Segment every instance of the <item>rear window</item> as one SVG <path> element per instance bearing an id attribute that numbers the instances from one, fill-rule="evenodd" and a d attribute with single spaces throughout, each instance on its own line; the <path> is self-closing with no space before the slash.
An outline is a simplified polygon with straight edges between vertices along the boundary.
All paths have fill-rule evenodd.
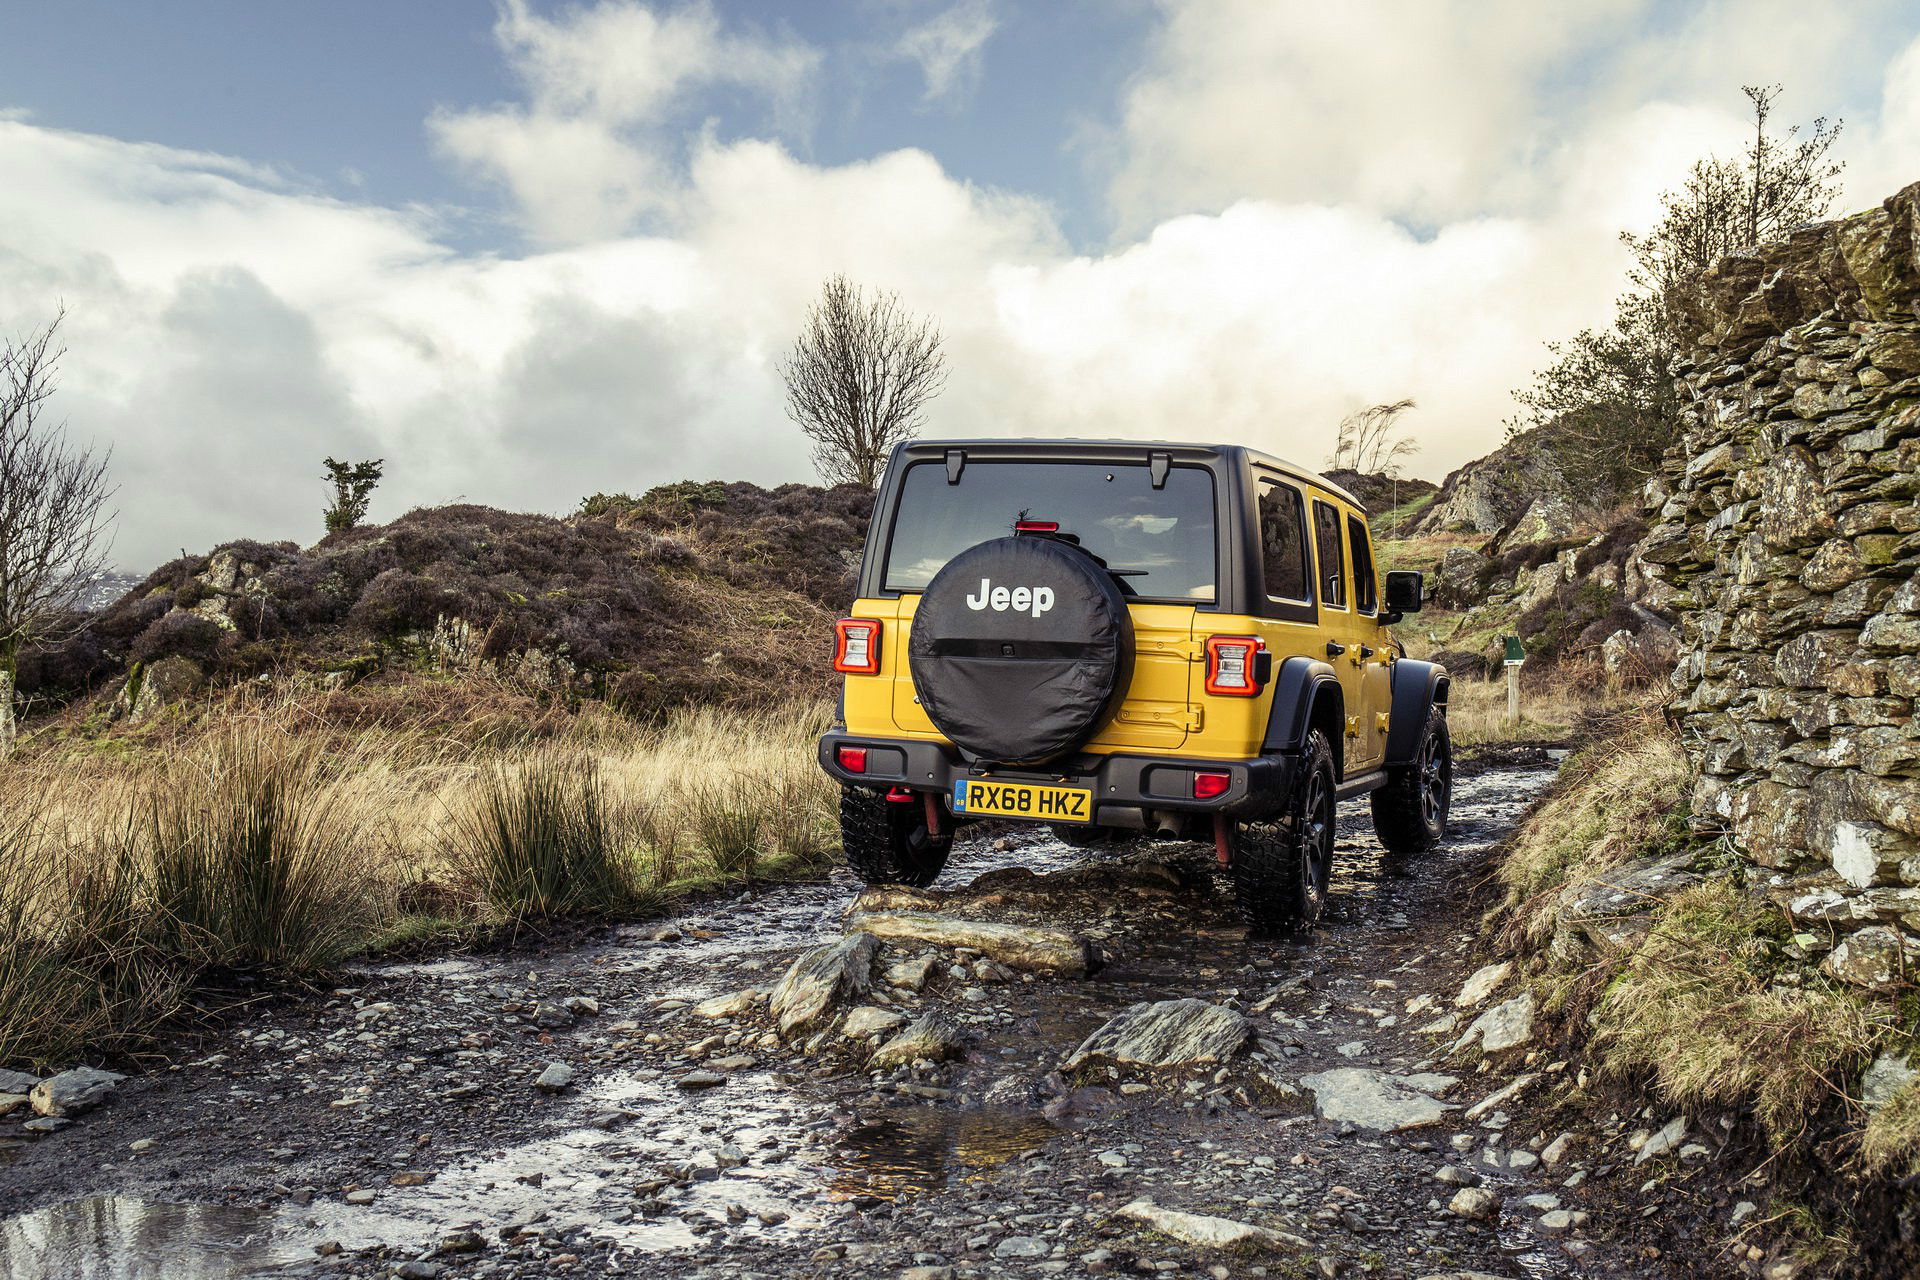
<path id="1" fill-rule="evenodd" d="M 942 462 L 915 463 L 906 473 L 892 533 L 884 580 L 887 591 L 920 592 L 951 557 L 981 542 L 1011 535 L 1016 520 L 1054 521 L 1112 569 L 1125 572 L 1116 579 L 1125 594 L 1147 599 L 1212 602 L 1216 595 L 1214 492 L 1211 472 L 1199 467 L 1171 467 L 1163 487 L 1154 490 L 1147 465 L 1015 461 L 966 463 L 957 484 L 949 484 Z"/>

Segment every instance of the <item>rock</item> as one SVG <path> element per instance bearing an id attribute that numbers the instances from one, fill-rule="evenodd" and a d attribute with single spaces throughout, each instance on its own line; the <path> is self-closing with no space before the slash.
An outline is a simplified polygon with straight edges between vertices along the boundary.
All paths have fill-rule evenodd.
<path id="1" fill-rule="evenodd" d="M 1822 964 L 1823 969 L 1842 980 L 1878 991 L 1892 991 L 1904 982 L 1907 973 L 1920 966 L 1920 942 L 1905 936 L 1893 927 L 1875 925 L 1862 929 L 1844 938 Z"/>
<path id="2" fill-rule="evenodd" d="M 1455 1007 L 1463 1009 L 1479 1005 L 1511 975 L 1513 965 L 1509 960 L 1489 965 L 1476 971 L 1466 982 L 1454 1000 Z"/>
<path id="3" fill-rule="evenodd" d="M 1302 1077 L 1301 1083 L 1314 1092 L 1317 1114 L 1331 1123 L 1350 1123 L 1375 1131 L 1398 1131 L 1435 1124 L 1456 1108 L 1433 1097 L 1458 1083 L 1455 1077 L 1433 1074 L 1397 1075 L 1360 1068 L 1342 1068 Z"/>
<path id="4" fill-rule="evenodd" d="M 1139 1222 L 1160 1233 L 1192 1246 L 1215 1249 L 1257 1249 L 1284 1246 L 1300 1249 L 1312 1249 L 1311 1242 L 1292 1234 L 1220 1217 L 1195 1214 L 1164 1208 L 1148 1198 L 1140 1198 L 1130 1202 L 1117 1211 L 1119 1215 Z"/>
<path id="5" fill-rule="evenodd" d="M 1235 1011 L 1191 998 L 1133 1004 L 1095 1031 L 1062 1064 L 1063 1071 L 1072 1071 L 1089 1062 L 1158 1067 L 1224 1062 L 1242 1049 L 1253 1032 L 1246 1018 Z"/>
<path id="6" fill-rule="evenodd" d="M 892 1031 L 904 1024 L 906 1020 L 905 1015 L 897 1011 L 873 1006 L 860 1006 L 848 1014 L 842 1027 L 843 1034 L 850 1038 L 873 1038 Z"/>
<path id="7" fill-rule="evenodd" d="M 346 1192 L 343 1198 L 348 1205 L 363 1206 L 373 1204 L 376 1198 L 376 1192 L 372 1189 L 358 1188 L 353 1190 Z"/>
<path id="8" fill-rule="evenodd" d="M 564 1002 L 564 1007 L 571 1013 L 578 1015 L 592 1016 L 600 1013 L 600 1006 L 598 1001 L 592 997 L 583 995 L 576 995 L 567 998 Z"/>
<path id="9" fill-rule="evenodd" d="M 574 1072 L 571 1066 L 562 1062 L 553 1062 L 548 1065 L 534 1082 L 534 1088 L 547 1093 L 556 1093 L 568 1087 L 574 1078 Z"/>
<path id="10" fill-rule="evenodd" d="M 1862 1077 L 1860 1088 L 1862 1105 L 1870 1113 L 1879 1111 L 1920 1076 L 1904 1055 L 1893 1050 L 1883 1050 L 1868 1067 Z"/>
<path id="11" fill-rule="evenodd" d="M 1012 1259 L 1035 1259 L 1049 1257 L 1053 1248 L 1045 1241 L 1031 1236 L 1013 1235 L 1001 1239 L 995 1246 L 993 1251 L 994 1257 Z"/>
<path id="12" fill-rule="evenodd" d="M 1636 1153 L 1634 1162 L 1637 1166 L 1650 1159 L 1665 1155 L 1677 1148 L 1687 1133 L 1687 1122 L 1684 1116 L 1675 1118 L 1649 1137 Z"/>
<path id="13" fill-rule="evenodd" d="M 750 1055 L 742 1054 L 730 1054 L 709 1059 L 707 1065 L 711 1070 L 719 1072 L 734 1072 L 749 1069 L 755 1065 L 756 1059 Z"/>
<path id="14" fill-rule="evenodd" d="M 49 1134 L 66 1127 L 72 1123 L 71 1119 L 61 1116 L 38 1116 L 23 1123 L 22 1130 L 35 1134 Z"/>
<path id="15" fill-rule="evenodd" d="M 129 1143 L 129 1150 L 136 1153 L 144 1152 L 152 1149 L 155 1145 L 155 1140 L 150 1138 L 142 1138 Z"/>
<path id="16" fill-rule="evenodd" d="M 727 1077 L 714 1071 L 702 1070 L 694 1070 L 675 1078 L 675 1085 L 684 1090 L 697 1090 L 718 1087 L 727 1083 Z"/>
<path id="17" fill-rule="evenodd" d="M 1538 1230 L 1556 1234 L 1571 1230 L 1574 1225 L 1574 1212 L 1562 1209 L 1554 1209 L 1544 1213 L 1537 1223 Z"/>
<path id="18" fill-rule="evenodd" d="M 1556 1166 L 1568 1156 L 1576 1139 L 1572 1132 L 1563 1132 L 1540 1152 L 1540 1158 L 1544 1166 L 1551 1168 Z"/>
<path id="19" fill-rule="evenodd" d="M 925 1013 L 880 1046 L 869 1061 L 870 1069 L 885 1070 L 917 1060 L 942 1061 L 958 1056 L 964 1048 L 964 1040 L 958 1030 L 936 1013 Z"/>
<path id="20" fill-rule="evenodd" d="M 1455 1214 L 1472 1220 L 1491 1221 L 1498 1217 L 1501 1204 L 1499 1195 L 1488 1189 L 1477 1187 L 1465 1187 L 1456 1192 L 1449 1203 L 1449 1209 Z"/>
<path id="21" fill-rule="evenodd" d="M 878 943 L 870 932 L 852 932 L 837 942 L 814 948 L 797 958 L 769 996 L 769 1007 L 782 1037 L 791 1037 L 811 1030 L 832 1012 L 836 1004 L 863 997 L 870 990 L 872 966 Z"/>
<path id="22" fill-rule="evenodd" d="M 29 1094 L 33 1110 L 42 1117 L 69 1117 L 80 1114 L 96 1106 L 112 1093 L 125 1077 L 115 1073 L 88 1067 L 77 1067 L 45 1079 L 32 1087 Z"/>
<path id="23" fill-rule="evenodd" d="M 1481 1179 L 1479 1175 L 1452 1165 L 1443 1165 L 1434 1175 L 1435 1180 L 1445 1185 L 1460 1187 L 1479 1185 Z"/>
<path id="24" fill-rule="evenodd" d="M 29 1095 L 24 1093 L 0 1093 L 0 1117 L 7 1116 L 30 1105 Z"/>
<path id="25" fill-rule="evenodd" d="M 1455 1053 L 1477 1042 L 1484 1054 L 1493 1055 L 1525 1045 L 1532 1039 L 1535 999 L 1530 991 L 1489 1009 L 1478 1017 L 1454 1045 Z"/>
<path id="26" fill-rule="evenodd" d="M 533 1017 L 535 1025 L 544 1029 L 563 1029 L 572 1025 L 576 1017 L 573 1011 L 562 1005 L 542 1003 L 536 1007 Z"/>
<path id="27" fill-rule="evenodd" d="M 938 963 L 937 958 L 929 953 L 893 962 L 885 971 L 884 980 L 887 985 L 917 992 L 924 990 Z"/>
<path id="28" fill-rule="evenodd" d="M 847 926 L 889 941 L 914 941 L 943 947 L 972 949 L 1015 969 L 1067 977 L 1083 977 L 1096 964 L 1093 948 L 1087 940 L 1057 929 L 986 921 L 977 921 L 921 912 L 853 913 Z"/>
<path id="29" fill-rule="evenodd" d="M 705 1019 L 735 1019 L 750 1013 L 766 1001 L 767 993 L 762 988 L 750 988 L 711 997 L 696 1004 L 691 1011 L 694 1016 Z"/>
<path id="30" fill-rule="evenodd" d="M 1506 1103 L 1532 1085 L 1538 1078 L 1537 1073 L 1526 1073 L 1469 1107 L 1464 1114 L 1464 1119 L 1477 1120 Z"/>
<path id="31" fill-rule="evenodd" d="M 6 1069 L 0 1069 L 0 1094 L 28 1094 L 40 1082 L 38 1076 Z"/>

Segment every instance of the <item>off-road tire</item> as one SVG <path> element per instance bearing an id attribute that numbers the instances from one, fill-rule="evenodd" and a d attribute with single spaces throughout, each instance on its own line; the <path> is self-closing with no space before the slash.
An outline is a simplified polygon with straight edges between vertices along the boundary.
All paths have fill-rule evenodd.
<path id="1" fill-rule="evenodd" d="M 1424 853 L 1436 847 L 1445 836 L 1453 781 L 1453 767 L 1449 729 L 1442 707 L 1431 706 L 1411 763 L 1390 768 L 1388 784 L 1372 792 L 1371 803 L 1375 830 L 1383 846 L 1392 854 Z"/>
<path id="2" fill-rule="evenodd" d="M 1332 751 L 1322 731 L 1314 730 L 1308 736 L 1281 815 L 1272 821 L 1233 824 L 1229 831 L 1229 864 L 1240 912 L 1250 927 L 1259 932 L 1285 931 L 1312 927 L 1324 911 L 1331 871 L 1337 805 Z"/>
<path id="3" fill-rule="evenodd" d="M 844 787 L 839 805 L 842 845 L 847 865 L 859 879 L 870 885 L 902 885 L 919 889 L 931 885 L 945 866 L 952 844 L 952 836 L 929 837 L 923 804 L 917 798 L 911 803 L 893 803 L 882 793 L 864 788 Z"/>

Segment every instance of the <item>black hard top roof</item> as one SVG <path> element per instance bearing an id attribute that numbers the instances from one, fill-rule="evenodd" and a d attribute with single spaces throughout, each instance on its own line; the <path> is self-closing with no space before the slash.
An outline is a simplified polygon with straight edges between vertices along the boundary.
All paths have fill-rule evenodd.
<path id="1" fill-rule="evenodd" d="M 1057 453 L 1069 456 L 1081 455 L 1102 456 L 1165 453 L 1180 459 L 1244 457 L 1249 463 L 1263 464 L 1332 493 L 1364 512 L 1366 506 L 1348 491 L 1309 468 L 1243 445 L 1135 440 L 1023 437 L 995 437 L 991 438 L 915 439 L 899 447 L 913 456 L 941 456 L 949 450 L 987 454 Z"/>

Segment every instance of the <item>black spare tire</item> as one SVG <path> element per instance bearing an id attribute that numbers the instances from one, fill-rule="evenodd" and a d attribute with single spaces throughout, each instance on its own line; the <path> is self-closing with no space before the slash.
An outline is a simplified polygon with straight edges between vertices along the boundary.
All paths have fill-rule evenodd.
<path id="1" fill-rule="evenodd" d="M 1088 739 L 1119 705 L 1131 675 L 1133 630 L 1124 595 L 1104 566 L 1072 543 L 1044 536 L 1017 536 L 980 543 L 954 557 L 930 581 L 914 614 L 908 650 L 910 672 L 923 707 L 935 726 L 972 759 L 1001 764 L 1036 764 L 1070 751 Z"/>

